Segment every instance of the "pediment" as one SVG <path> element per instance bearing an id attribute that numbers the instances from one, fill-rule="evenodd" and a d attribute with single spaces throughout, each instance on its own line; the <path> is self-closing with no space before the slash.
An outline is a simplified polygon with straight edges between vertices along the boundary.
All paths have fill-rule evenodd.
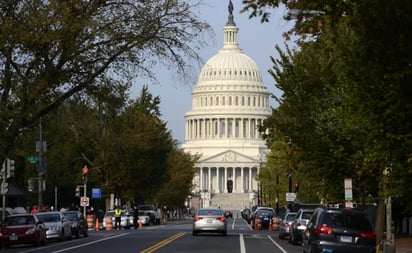
<path id="1" fill-rule="evenodd" d="M 224 162 L 231 163 L 235 162 L 242 163 L 254 163 L 258 162 L 258 159 L 253 157 L 248 156 L 238 152 L 231 150 L 227 150 L 225 151 L 212 156 L 206 157 L 203 158 L 205 159 L 200 159 L 199 162 L 204 163 L 226 163 Z"/>

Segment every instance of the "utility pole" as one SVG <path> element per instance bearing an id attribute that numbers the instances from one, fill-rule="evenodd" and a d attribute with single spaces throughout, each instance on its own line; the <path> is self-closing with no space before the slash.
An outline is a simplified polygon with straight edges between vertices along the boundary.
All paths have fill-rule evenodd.
<path id="1" fill-rule="evenodd" d="M 45 143 L 43 143 L 42 132 L 42 122 L 40 117 L 39 128 L 39 139 L 40 139 L 36 148 L 36 151 L 39 152 L 39 157 L 38 176 L 38 206 L 39 210 L 43 210 L 43 177 L 42 179 L 45 169 L 44 153 L 46 150 Z"/>

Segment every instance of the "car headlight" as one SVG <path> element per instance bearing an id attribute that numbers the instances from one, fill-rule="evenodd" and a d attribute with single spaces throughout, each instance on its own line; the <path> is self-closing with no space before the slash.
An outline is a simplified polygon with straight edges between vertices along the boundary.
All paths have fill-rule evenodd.
<path id="1" fill-rule="evenodd" d="M 28 229 L 25 233 L 26 235 L 35 234 L 36 230 L 35 228 L 32 228 Z"/>

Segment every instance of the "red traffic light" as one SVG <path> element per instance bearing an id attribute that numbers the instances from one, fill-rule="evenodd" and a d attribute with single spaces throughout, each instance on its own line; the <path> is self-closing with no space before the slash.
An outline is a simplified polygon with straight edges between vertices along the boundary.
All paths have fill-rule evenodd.
<path id="1" fill-rule="evenodd" d="M 88 167 L 85 165 L 82 170 L 83 177 L 84 175 L 85 177 L 88 173 Z"/>
<path id="2" fill-rule="evenodd" d="M 299 182 L 295 182 L 294 185 L 295 193 L 299 191 Z"/>

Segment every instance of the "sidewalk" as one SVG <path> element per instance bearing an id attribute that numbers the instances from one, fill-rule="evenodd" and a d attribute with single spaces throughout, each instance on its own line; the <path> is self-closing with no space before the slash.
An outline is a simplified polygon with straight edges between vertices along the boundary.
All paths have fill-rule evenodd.
<path id="1" fill-rule="evenodd" d="M 412 237 L 398 237 L 400 238 L 395 238 L 395 241 L 396 253 L 412 253 Z"/>

